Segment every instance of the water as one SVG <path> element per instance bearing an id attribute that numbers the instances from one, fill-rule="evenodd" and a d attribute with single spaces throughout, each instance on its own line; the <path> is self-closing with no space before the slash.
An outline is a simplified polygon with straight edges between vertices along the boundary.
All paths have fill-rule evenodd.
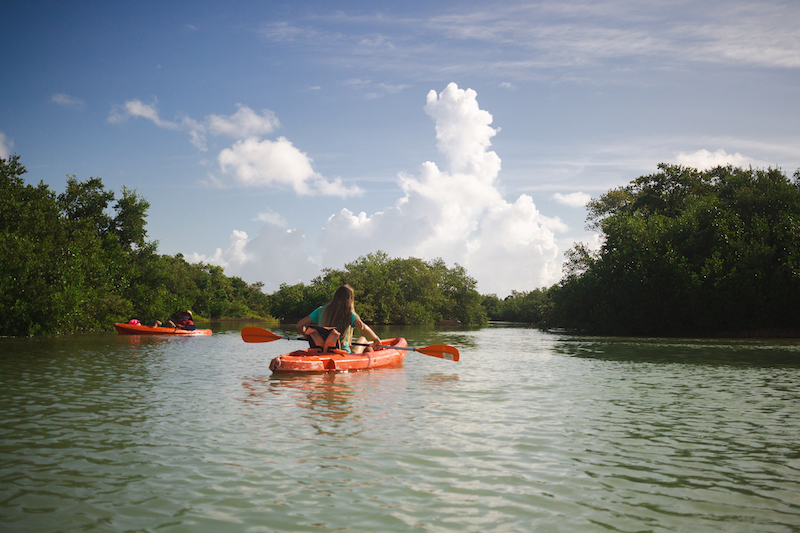
<path id="1" fill-rule="evenodd" d="M 0 339 L 0 531 L 217 532 L 391 532 L 395 531 L 566 532 L 800 532 L 800 343 L 603 339 L 547 334 L 524 328 L 496 327 L 475 331 L 408 329 L 379 329 L 381 337 L 405 336 L 412 347 L 444 342 L 459 347 L 462 361 L 452 362 L 410 353 L 403 368 L 356 373 L 278 377 L 269 373 L 268 360 L 303 343 L 283 340 L 265 344 L 243 344 L 236 325 L 216 328 L 213 337 L 180 339 L 124 337 L 109 334 L 50 339 Z"/>

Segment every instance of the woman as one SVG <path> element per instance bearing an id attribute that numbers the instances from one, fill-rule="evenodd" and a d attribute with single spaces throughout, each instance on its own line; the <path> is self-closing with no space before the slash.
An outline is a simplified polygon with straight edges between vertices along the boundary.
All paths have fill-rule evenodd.
<path id="1" fill-rule="evenodd" d="M 340 332 L 341 346 L 346 352 L 358 354 L 364 352 L 367 339 L 362 335 L 353 346 L 352 339 L 354 326 L 373 341 L 375 345 L 381 345 L 381 340 L 369 326 L 365 324 L 355 312 L 354 307 L 354 289 L 346 284 L 339 287 L 329 303 L 316 309 L 308 316 L 299 321 L 295 326 L 299 333 L 305 335 L 307 326 L 314 325 L 328 327 L 334 327 Z M 366 347 L 366 351 L 372 351 L 372 347 Z"/>

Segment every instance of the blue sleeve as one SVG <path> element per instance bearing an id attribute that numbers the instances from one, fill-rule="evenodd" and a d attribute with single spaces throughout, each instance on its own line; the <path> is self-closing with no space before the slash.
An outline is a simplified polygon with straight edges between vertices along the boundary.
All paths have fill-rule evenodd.
<path id="1" fill-rule="evenodd" d="M 355 321 L 359 319 L 359 316 L 354 312 L 352 312 L 350 324 L 352 326 L 354 325 Z"/>
<path id="2" fill-rule="evenodd" d="M 322 308 L 322 306 L 320 306 L 312 312 L 309 316 L 311 319 L 313 324 L 318 325 L 320 325 L 320 312 Z"/>

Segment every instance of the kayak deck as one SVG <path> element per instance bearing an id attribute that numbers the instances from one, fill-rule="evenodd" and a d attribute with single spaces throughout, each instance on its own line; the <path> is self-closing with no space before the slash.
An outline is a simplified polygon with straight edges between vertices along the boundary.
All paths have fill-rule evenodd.
<path id="1" fill-rule="evenodd" d="M 207 336 L 212 334 L 212 330 L 208 329 L 202 329 L 186 330 L 178 328 L 166 327 L 160 327 L 141 325 L 136 325 L 120 323 L 113 324 L 120 335 L 161 335 L 184 336 Z"/>
<path id="2" fill-rule="evenodd" d="M 309 350 L 299 350 L 274 358 L 270 363 L 269 369 L 275 372 L 343 372 L 400 366 L 403 362 L 406 354 L 405 350 L 388 347 L 389 348 L 379 348 L 375 351 L 358 354 L 338 353 L 320 353 Z M 407 343 L 404 338 L 382 339 L 383 346 L 395 346 L 399 348 L 407 348 Z"/>

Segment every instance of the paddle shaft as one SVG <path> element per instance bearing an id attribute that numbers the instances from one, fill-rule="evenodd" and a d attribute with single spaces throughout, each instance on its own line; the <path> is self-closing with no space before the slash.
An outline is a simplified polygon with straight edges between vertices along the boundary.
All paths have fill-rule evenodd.
<path id="1" fill-rule="evenodd" d="M 448 360 L 455 361 L 459 361 L 459 354 L 457 349 L 451 346 L 445 345 L 434 345 L 421 348 L 407 347 L 402 347 L 387 345 L 378 345 L 362 343 L 353 343 L 353 345 L 364 346 L 376 348 L 398 349 L 399 350 L 412 351 Z M 303 337 L 291 337 L 279 336 L 266 329 L 255 327 L 244 327 L 241 332 L 242 338 L 245 342 L 256 343 L 270 342 L 281 339 L 296 340 L 308 340 Z"/>

